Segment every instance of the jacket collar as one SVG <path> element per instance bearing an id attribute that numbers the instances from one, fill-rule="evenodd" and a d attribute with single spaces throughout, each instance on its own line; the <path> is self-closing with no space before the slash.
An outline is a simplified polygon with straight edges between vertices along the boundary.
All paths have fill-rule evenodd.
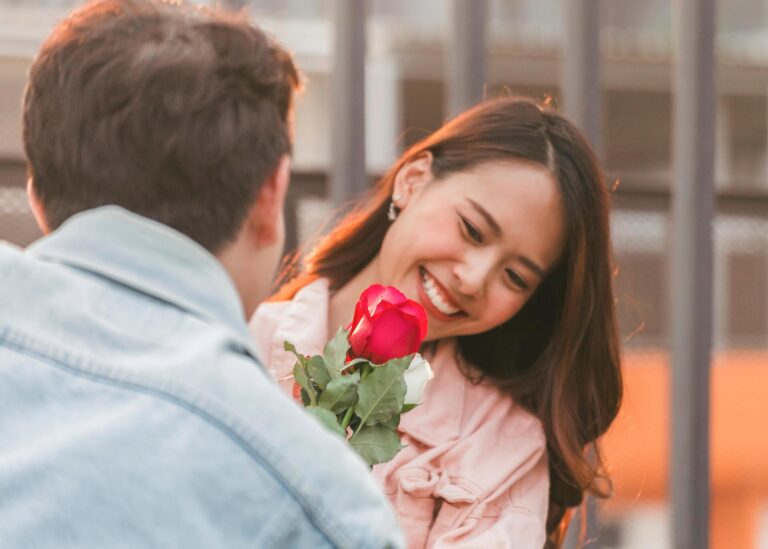
<path id="1" fill-rule="evenodd" d="M 434 354 L 425 356 L 434 371 L 434 377 L 427 385 L 424 391 L 422 403 L 401 417 L 400 430 L 423 443 L 433 447 L 459 440 L 464 414 L 465 395 L 470 382 L 458 368 L 461 361 L 455 339 L 451 338 L 439 341 Z"/>
<path id="2" fill-rule="evenodd" d="M 258 321 L 253 327 L 256 331 L 264 328 L 263 323 L 272 324 L 273 329 L 271 341 L 264 351 L 269 354 L 270 365 L 279 383 L 291 378 L 295 357 L 284 349 L 284 341 L 292 342 L 298 351 L 304 354 L 320 354 L 328 340 L 328 303 L 330 295 L 328 281 L 324 279 L 318 279 L 299 290 L 291 301 L 285 302 L 268 302 L 261 305 L 257 311 Z"/>
<path id="3" fill-rule="evenodd" d="M 255 358 L 259 355 L 246 327 L 242 302 L 233 282 L 224 268 L 215 257 L 195 242 L 167 226 L 114 206 L 105 206 L 80 213 L 67 220 L 60 228 L 28 247 L 26 253 L 44 260 L 61 263 L 99 275 L 176 306 L 205 320 L 224 324 L 235 336 L 242 349 Z"/>

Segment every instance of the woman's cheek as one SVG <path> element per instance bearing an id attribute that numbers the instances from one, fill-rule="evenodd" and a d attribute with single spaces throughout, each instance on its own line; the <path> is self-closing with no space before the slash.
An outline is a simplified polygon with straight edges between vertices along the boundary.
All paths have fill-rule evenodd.
<path id="1" fill-rule="evenodd" d="M 502 297 L 498 297 L 489 301 L 490 303 L 494 304 L 491 312 L 493 327 L 500 325 L 512 318 L 517 314 L 524 304 L 524 300 L 521 298 L 513 296 L 506 296 L 506 298 Z"/>

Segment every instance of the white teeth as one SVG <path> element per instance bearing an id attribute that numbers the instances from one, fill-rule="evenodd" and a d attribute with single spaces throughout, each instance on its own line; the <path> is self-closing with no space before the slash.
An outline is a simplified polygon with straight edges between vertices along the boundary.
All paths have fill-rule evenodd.
<path id="1" fill-rule="evenodd" d="M 425 272 L 422 273 L 423 283 L 423 287 L 427 296 L 438 311 L 449 316 L 457 313 L 461 310 L 454 307 L 445 302 L 434 280 Z"/>

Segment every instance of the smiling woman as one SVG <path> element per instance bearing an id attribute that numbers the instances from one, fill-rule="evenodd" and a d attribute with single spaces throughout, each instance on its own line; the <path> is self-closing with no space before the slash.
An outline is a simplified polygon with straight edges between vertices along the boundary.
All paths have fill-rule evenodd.
<path id="1" fill-rule="evenodd" d="M 394 180 L 395 204 L 401 212 L 384 237 L 379 254 L 331 298 L 331 319 L 344 319 L 348 308 L 347 297 L 377 281 L 397 287 L 423 304 L 429 314 L 428 340 L 481 333 L 500 325 L 519 311 L 560 257 L 565 239 L 562 205 L 555 180 L 546 168 L 528 162 L 512 160 L 488 161 L 465 171 L 447 174 L 437 185 L 431 168 L 434 155 L 425 152 L 403 166 Z"/>
<path id="2" fill-rule="evenodd" d="M 286 379 L 294 362 L 282 353 L 282 341 L 288 334 L 302 353 L 315 353 L 338 327 L 349 323 L 357 296 L 372 283 L 393 285 L 426 308 L 429 324 L 425 350 L 437 376 L 425 391 L 423 403 L 404 417 L 398 429 L 407 448 L 373 471 L 396 507 L 411 547 L 553 547 L 561 544 L 568 508 L 581 504 L 585 491 L 606 497 L 610 488 L 600 460 L 587 459 L 584 451 L 604 433 L 617 414 L 621 398 L 621 379 L 612 290 L 608 190 L 594 156 L 582 134 L 561 115 L 523 99 L 499 98 L 476 106 L 411 148 L 378 183 L 376 190 L 311 251 L 270 303 L 262 305 L 251 324 L 278 379 Z"/>

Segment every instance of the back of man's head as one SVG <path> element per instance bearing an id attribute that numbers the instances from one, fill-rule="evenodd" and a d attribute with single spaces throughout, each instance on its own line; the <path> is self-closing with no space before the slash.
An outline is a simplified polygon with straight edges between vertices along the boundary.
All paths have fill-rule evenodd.
<path id="1" fill-rule="evenodd" d="M 54 230 L 73 214 L 103 205 L 117 205 L 174 228 L 215 253 L 236 236 L 264 180 L 274 171 L 282 156 L 290 152 L 290 112 L 299 77 L 289 53 L 239 16 L 151 0 L 98 0 L 82 8 L 61 23 L 45 43 L 33 65 L 24 102 L 24 141 L 33 188 L 49 229 Z"/>

